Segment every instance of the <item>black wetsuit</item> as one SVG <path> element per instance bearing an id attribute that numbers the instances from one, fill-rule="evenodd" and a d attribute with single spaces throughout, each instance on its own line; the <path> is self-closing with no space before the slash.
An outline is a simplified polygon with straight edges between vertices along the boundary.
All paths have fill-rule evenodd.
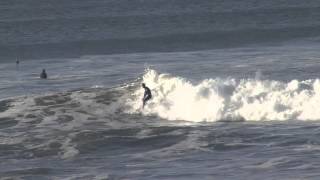
<path id="1" fill-rule="evenodd" d="M 47 79 L 47 75 L 45 71 L 43 71 L 40 76 L 41 79 Z"/>
<path id="2" fill-rule="evenodd" d="M 147 87 L 144 87 L 145 90 L 143 100 L 143 108 L 145 106 L 146 102 L 152 98 L 151 90 Z"/>

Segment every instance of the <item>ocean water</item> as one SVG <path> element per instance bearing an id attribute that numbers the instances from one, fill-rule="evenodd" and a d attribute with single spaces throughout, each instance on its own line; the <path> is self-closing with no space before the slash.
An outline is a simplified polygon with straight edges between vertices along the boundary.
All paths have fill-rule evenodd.
<path id="1" fill-rule="evenodd" d="M 135 179 L 139 180 L 160 179 L 213 179 L 218 180 L 279 179 L 283 180 L 320 179 L 320 110 L 320 0 L 280 0 L 261 1 L 253 0 L 94 0 L 1 0 L 0 5 L 0 179 L 61 179 L 70 180 Z M 144 109 L 141 108 L 143 91 L 140 84 L 145 82 L 152 92 L 153 96 Z M 38 76 L 43 68 L 48 72 L 48 80 L 42 80 Z"/>

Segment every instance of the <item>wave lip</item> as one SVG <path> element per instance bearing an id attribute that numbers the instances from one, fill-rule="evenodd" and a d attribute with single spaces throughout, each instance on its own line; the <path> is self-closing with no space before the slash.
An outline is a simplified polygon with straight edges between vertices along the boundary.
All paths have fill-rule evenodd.
<path id="1" fill-rule="evenodd" d="M 151 101 L 143 111 L 141 109 L 141 98 L 144 92 L 140 89 L 134 92 L 134 98 L 127 102 L 131 108 L 130 112 L 141 112 L 145 114 L 155 114 L 163 118 L 171 120 L 183 120 L 197 122 L 207 121 L 209 122 L 223 120 L 233 121 L 246 120 L 254 121 L 269 120 L 289 120 L 293 119 L 302 120 L 320 120 L 320 113 L 317 109 L 317 106 L 320 102 L 320 79 L 312 79 L 303 81 L 293 80 L 287 83 L 273 80 L 245 79 L 238 80 L 233 78 L 225 79 L 206 79 L 196 84 L 192 83 L 185 78 L 172 76 L 168 74 L 160 74 L 154 70 L 148 70 L 143 77 L 143 82 L 147 84 L 152 90 L 154 95 Z"/>

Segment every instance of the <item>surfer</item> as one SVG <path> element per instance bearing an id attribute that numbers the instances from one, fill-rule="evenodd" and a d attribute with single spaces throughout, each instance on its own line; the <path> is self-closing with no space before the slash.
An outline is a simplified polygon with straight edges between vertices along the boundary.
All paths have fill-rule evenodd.
<path id="1" fill-rule="evenodd" d="M 20 64 L 19 60 L 16 60 L 16 68 L 18 71 L 19 67 L 19 62 Z"/>
<path id="2" fill-rule="evenodd" d="M 46 71 L 47 70 L 43 69 L 41 75 L 40 73 L 40 78 L 43 79 L 47 79 L 47 76 Z"/>
<path id="3" fill-rule="evenodd" d="M 142 83 L 142 87 L 144 88 L 144 95 L 142 100 L 143 102 L 143 109 L 147 101 L 151 99 L 152 97 L 151 90 L 144 84 L 146 83 Z"/>
<path id="4" fill-rule="evenodd" d="M 18 58 L 16 58 L 16 68 L 18 69 L 19 68 L 19 64 L 20 62 Z"/>

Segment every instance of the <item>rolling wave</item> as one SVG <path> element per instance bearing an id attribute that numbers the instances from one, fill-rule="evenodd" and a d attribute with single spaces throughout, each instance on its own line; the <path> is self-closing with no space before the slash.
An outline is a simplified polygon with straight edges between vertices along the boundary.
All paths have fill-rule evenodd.
<path id="1" fill-rule="evenodd" d="M 293 80 L 287 83 L 273 80 L 245 79 L 206 79 L 198 83 L 192 83 L 185 78 L 172 76 L 168 74 L 163 74 L 159 73 L 154 70 L 148 70 L 143 77 L 143 82 L 147 84 L 153 91 L 153 99 L 145 109 L 141 111 L 141 104 L 140 100 L 143 92 L 138 89 L 134 94 L 134 99 L 127 103 L 132 107 L 131 112 L 140 111 L 144 114 L 155 114 L 163 118 L 171 120 L 185 120 L 194 122 L 228 120 L 232 121 L 237 120 L 260 121 L 265 120 L 320 120 L 320 113 L 316 110 L 320 101 L 320 79 L 312 79 L 303 81 Z"/>
<path id="2" fill-rule="evenodd" d="M 224 79 L 219 78 L 209 79 L 205 79 L 196 83 L 192 82 L 185 78 L 157 72 L 154 70 L 147 70 L 142 79 L 114 88 L 109 89 L 101 88 L 93 88 L 67 92 L 36 96 L 19 97 L 3 100 L 0 103 L 1 118 L 3 127 L 14 126 L 46 126 L 57 127 L 65 129 L 71 129 L 75 127 L 81 127 L 86 123 L 94 121 L 100 123 L 104 123 L 111 127 L 116 126 L 136 126 L 139 118 L 154 116 L 158 119 L 177 120 L 196 122 L 235 121 L 303 120 L 320 120 L 320 113 L 316 110 L 320 101 L 320 80 L 316 79 L 304 80 L 305 81 L 292 80 L 289 82 L 284 82 L 272 80 L 250 79 L 236 79 L 232 78 Z M 152 89 L 153 97 L 144 109 L 141 108 L 142 104 L 141 99 L 143 95 L 143 91 L 140 87 L 141 82 L 145 83 Z M 138 118 L 136 122 L 130 119 Z"/>

